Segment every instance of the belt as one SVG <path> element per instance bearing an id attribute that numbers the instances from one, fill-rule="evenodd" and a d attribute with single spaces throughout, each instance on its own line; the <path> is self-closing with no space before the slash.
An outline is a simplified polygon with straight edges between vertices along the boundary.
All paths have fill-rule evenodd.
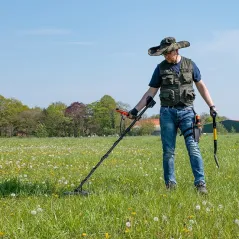
<path id="1" fill-rule="evenodd" d="M 194 107 L 192 105 L 190 106 L 183 105 L 185 106 L 181 105 L 176 105 L 172 106 L 162 106 L 160 107 L 166 108 L 170 108 L 181 109 L 190 107 Z"/>

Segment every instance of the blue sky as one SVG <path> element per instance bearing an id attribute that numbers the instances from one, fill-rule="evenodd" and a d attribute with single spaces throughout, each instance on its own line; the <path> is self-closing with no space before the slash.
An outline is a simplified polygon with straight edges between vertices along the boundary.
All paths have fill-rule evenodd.
<path id="1" fill-rule="evenodd" d="M 147 52 L 150 47 L 158 45 L 165 36 L 173 36 L 179 41 L 184 39 L 191 43 L 191 47 L 180 50 L 180 54 L 191 59 L 198 65 L 203 79 L 209 90 L 220 115 L 239 120 L 238 98 L 239 88 L 239 78 L 237 70 L 239 66 L 239 49 L 237 45 L 239 41 L 239 2 L 231 0 L 221 2 L 204 0 L 200 1 L 155 1 L 131 0 L 112 1 L 50 0 L 32 1 L 28 0 L 14 1 L 0 1 L 0 77 L 1 81 L 0 94 L 8 98 L 15 98 L 30 107 L 46 107 L 51 103 L 60 101 L 68 105 L 76 101 L 82 102 L 86 104 L 96 101 L 106 94 L 110 95 L 117 101 L 121 101 L 134 107 L 148 88 L 148 84 L 156 65 L 164 58 L 149 56 Z M 194 107 L 198 113 L 208 112 L 208 108 L 198 92 Z M 157 105 L 147 111 L 148 115 L 157 114 L 161 105 L 156 95 Z"/>

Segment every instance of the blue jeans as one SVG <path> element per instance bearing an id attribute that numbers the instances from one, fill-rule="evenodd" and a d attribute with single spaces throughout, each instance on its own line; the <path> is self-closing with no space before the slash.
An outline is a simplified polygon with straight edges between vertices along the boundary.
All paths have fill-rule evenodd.
<path id="1" fill-rule="evenodd" d="M 194 122 L 195 114 L 192 107 L 172 108 L 164 107 L 160 107 L 160 119 L 161 135 L 163 151 L 163 160 L 164 178 L 166 185 L 170 182 L 176 184 L 176 180 L 174 170 L 174 164 L 175 148 L 177 131 L 178 127 L 182 132 L 187 129 L 191 127 L 193 122 Z M 185 142 L 190 160 L 192 170 L 194 177 L 194 184 L 197 185 L 201 183 L 205 184 L 204 169 L 202 157 L 200 151 L 198 144 L 194 139 L 192 135 L 185 138 Z M 192 130 L 188 130 L 185 135 L 192 133 Z"/>

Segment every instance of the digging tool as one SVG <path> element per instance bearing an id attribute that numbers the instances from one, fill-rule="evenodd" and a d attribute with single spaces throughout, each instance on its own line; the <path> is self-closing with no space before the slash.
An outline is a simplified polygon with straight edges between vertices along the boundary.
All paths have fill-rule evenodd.
<path id="1" fill-rule="evenodd" d="M 217 166 L 219 169 L 219 165 L 218 161 L 216 153 L 217 155 L 217 135 L 216 120 L 216 113 L 213 113 L 212 118 L 213 116 L 213 130 L 214 146 L 214 158 Z"/>
<path id="2" fill-rule="evenodd" d="M 83 186 L 87 181 L 90 177 L 101 164 L 109 155 L 112 151 L 118 144 L 123 138 L 131 129 L 138 120 L 140 120 L 141 117 L 148 108 L 152 108 L 156 103 L 153 99 L 152 97 L 149 97 L 148 96 L 146 105 L 136 118 L 133 121 L 129 126 L 121 135 L 118 139 L 106 153 L 100 160 L 91 170 L 87 176 L 83 179 L 78 187 L 73 191 L 66 192 L 63 194 L 68 195 L 77 195 L 88 196 L 90 192 L 83 190 Z M 127 116 L 129 115 L 129 113 L 125 111 L 121 111 L 121 114 L 123 114 Z M 117 109 L 118 111 L 120 110 L 118 109 Z"/>

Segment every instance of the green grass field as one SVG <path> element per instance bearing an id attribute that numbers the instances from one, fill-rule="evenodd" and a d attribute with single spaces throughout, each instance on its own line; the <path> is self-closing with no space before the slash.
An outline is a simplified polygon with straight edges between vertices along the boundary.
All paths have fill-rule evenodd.
<path id="1" fill-rule="evenodd" d="M 193 185 L 193 178 L 185 145 L 182 137 L 177 137 L 176 159 L 175 163 L 178 186 L 177 190 L 169 192 L 165 189 L 163 178 L 161 141 L 159 137 L 125 137 L 96 171 L 85 185 L 84 189 L 91 193 L 88 197 L 76 196 L 64 196 L 63 192 L 71 190 L 78 186 L 80 182 L 99 161 L 118 138 L 113 137 L 97 138 L 82 138 L 16 139 L 0 139 L 0 214 L 0 238 L 34 239 L 53 238 L 71 239 L 78 238 L 109 238 L 113 239 L 132 238 L 136 239 L 173 238 L 196 238 L 200 239 L 239 238 L 239 135 L 229 135 L 218 136 L 218 156 L 220 169 L 216 168 L 213 156 L 213 135 L 206 135 L 201 138 L 200 146 L 204 161 L 207 184 L 209 195 L 205 196 L 198 195 Z"/>

